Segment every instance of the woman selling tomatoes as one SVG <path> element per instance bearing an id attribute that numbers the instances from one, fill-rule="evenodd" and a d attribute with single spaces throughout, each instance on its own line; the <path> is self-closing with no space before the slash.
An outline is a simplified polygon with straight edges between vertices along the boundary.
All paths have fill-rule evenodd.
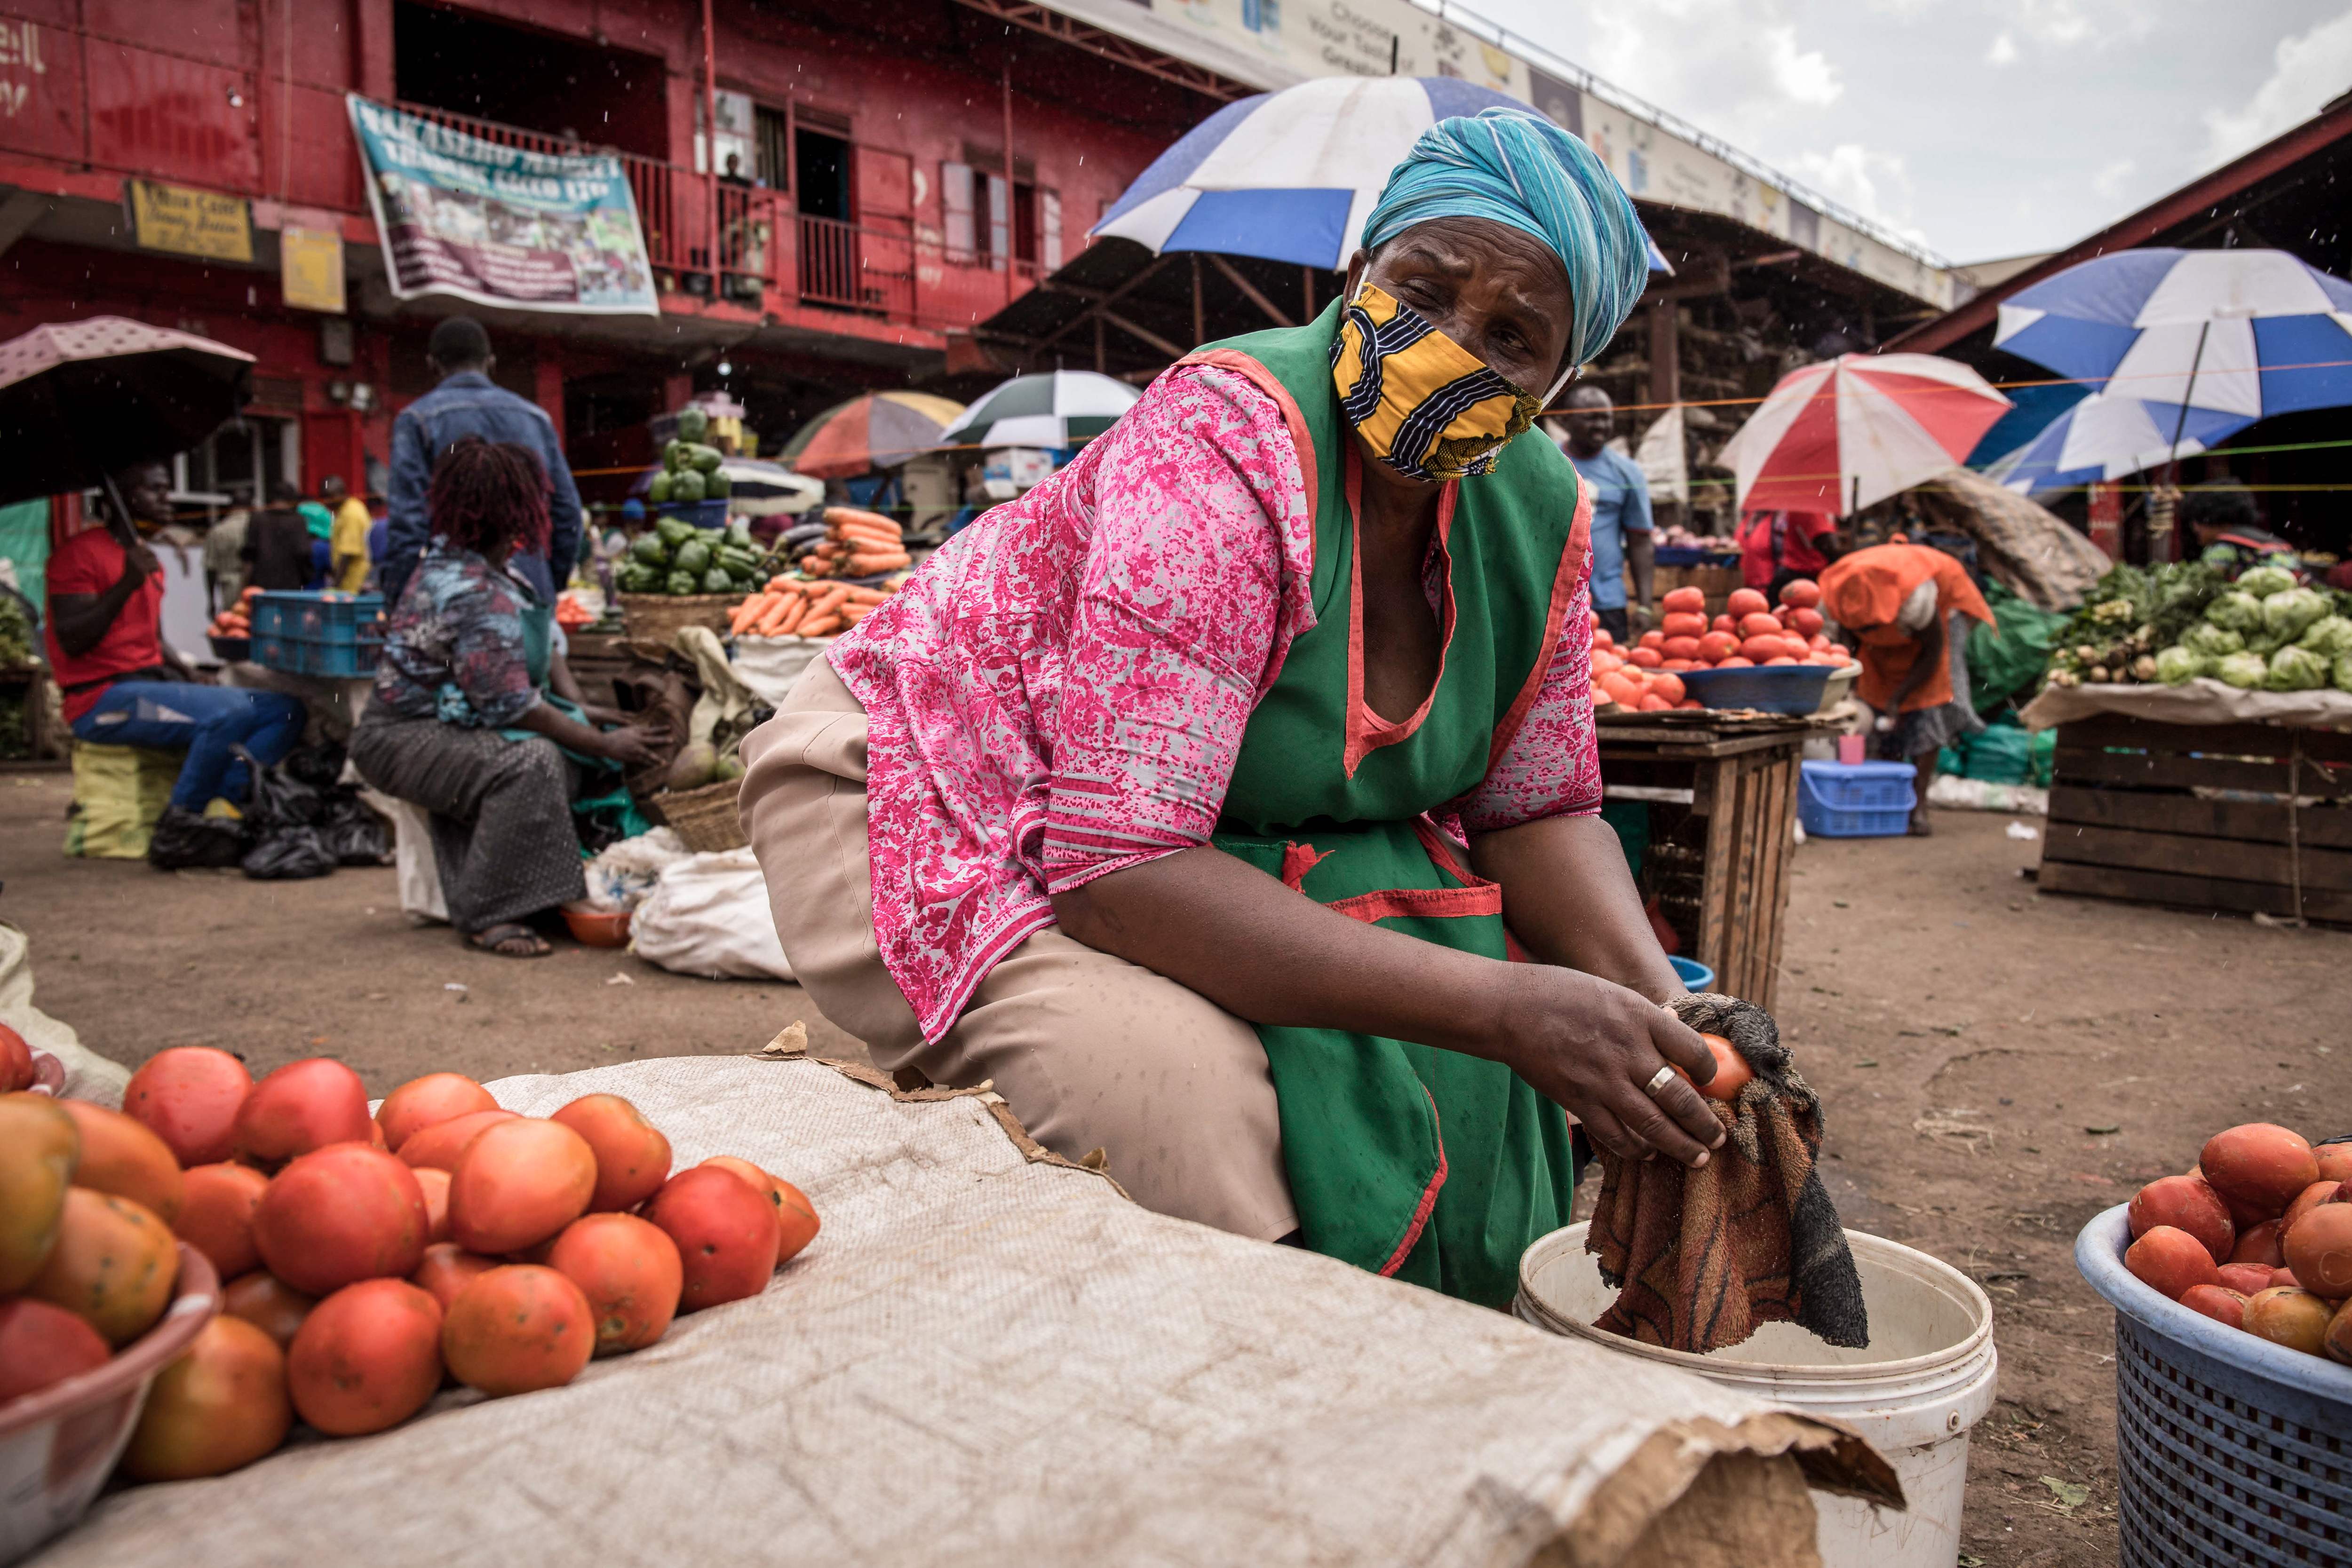
<path id="1" fill-rule="evenodd" d="M 1857 638 L 1863 671 L 1855 693 L 1874 713 L 1879 752 L 1885 759 L 1912 761 L 1917 776 L 1910 834 L 1928 835 L 1927 796 L 1940 749 L 1956 737 L 1985 728 L 1969 702 L 1966 657 L 1967 619 L 1993 623 L 1991 612 L 1958 560 L 1930 546 L 1894 543 L 1858 549 L 1832 563 L 1820 577 L 1821 607 L 1835 623 Z"/>
<path id="2" fill-rule="evenodd" d="M 1501 1306 L 1526 1244 L 1568 1219 L 1572 1176 L 1565 1107 L 1616 1155 L 1704 1164 L 1723 1137 L 1697 1092 L 1714 1061 L 1671 1007 L 1691 1004 L 1651 933 L 1601 800 L 1589 679 L 1588 497 L 1550 443 L 1515 439 L 1613 332 L 1644 287 L 1645 239 L 1629 200 L 1580 141 L 1528 113 L 1498 110 L 1435 125 L 1389 178 L 1336 302 L 1311 323 L 1202 347 L 1160 378 L 1116 427 L 1046 483 L 975 521 L 831 651 L 747 744 L 742 806 L 785 949 L 818 1007 L 906 1083 L 992 1084 L 1041 1144 L 1071 1158 L 1093 1155 L 1144 1206 Z"/>

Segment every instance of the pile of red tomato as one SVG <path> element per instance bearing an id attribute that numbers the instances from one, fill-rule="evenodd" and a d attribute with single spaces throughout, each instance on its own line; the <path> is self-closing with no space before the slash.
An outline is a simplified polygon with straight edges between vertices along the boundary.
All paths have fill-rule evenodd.
<path id="1" fill-rule="evenodd" d="M 154 1325 L 175 1293 L 178 1240 L 205 1254 L 226 1283 L 224 1310 L 156 1379 L 121 1464 L 132 1479 L 175 1479 L 225 1473 L 275 1450 L 297 1417 L 330 1437 L 375 1433 L 409 1418 L 449 1379 L 496 1396 L 567 1384 L 594 1356 L 636 1350 L 660 1340 L 675 1315 L 757 1294 L 817 1234 L 819 1219 L 800 1190 L 748 1162 L 724 1155 L 673 1174 L 670 1142 L 623 1097 L 592 1093 L 541 1119 L 503 1111 L 475 1080 L 442 1071 L 400 1085 L 372 1116 L 362 1080 L 343 1063 L 319 1057 L 285 1065 L 255 1084 L 237 1057 L 203 1047 L 163 1051 L 130 1079 L 121 1113 L 32 1092 L 0 1093 L 0 1406 L 97 1367 Z"/>
<path id="2" fill-rule="evenodd" d="M 2136 1279 L 2195 1312 L 2289 1348 L 2352 1364 L 2352 1140 L 2335 1140 L 2315 1146 L 2288 1128 L 2249 1123 L 2218 1134 L 2205 1145 L 2197 1166 L 2184 1175 L 2159 1178 L 2140 1189 L 2128 1206 L 2131 1242 L 2124 1261 Z"/>
<path id="3" fill-rule="evenodd" d="M 1633 648 L 1619 649 L 1610 633 L 1594 627 L 1591 664 L 1596 702 L 1606 700 L 1643 711 L 1703 706 L 1686 695 L 1680 674 L 1692 670 L 1810 664 L 1844 667 L 1853 660 L 1825 635 L 1818 585 L 1810 579 L 1795 579 L 1782 589 L 1778 609 L 1759 591 L 1742 588 L 1728 595 L 1726 612 L 1707 620 L 1704 592 L 1696 587 L 1676 588 L 1663 597 L 1661 627 L 1643 633 Z"/>

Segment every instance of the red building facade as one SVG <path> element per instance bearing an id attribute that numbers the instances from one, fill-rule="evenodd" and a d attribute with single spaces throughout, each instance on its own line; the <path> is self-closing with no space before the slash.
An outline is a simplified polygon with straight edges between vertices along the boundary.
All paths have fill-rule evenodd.
<path id="1" fill-rule="evenodd" d="M 726 385 L 771 440 L 835 400 L 870 387 L 940 382 L 948 332 L 989 316 L 1084 246 L 1084 231 L 1162 148 L 1240 88 L 1089 45 L 1064 21 L 1045 34 L 1001 0 L 0 0 L 0 337 L 53 320 L 113 313 L 200 332 L 256 354 L 255 394 L 245 419 L 184 460 L 180 488 L 191 507 L 272 474 L 301 483 L 380 473 L 393 413 L 431 384 L 421 345 L 435 318 L 465 308 L 492 328 L 501 382 L 544 404 L 564 430 L 575 468 L 623 467 L 647 455 L 645 419 L 700 386 Z M 347 92 L 405 107 L 492 139 L 551 150 L 610 150 L 624 159 L 663 295 L 659 317 L 553 316 L 391 297 L 347 115 Z M 231 199 L 250 221 L 251 260 L 210 259 L 141 247 L 126 212 L 131 180 L 151 180 Z M 289 227 L 341 235 L 348 304 L 341 313 L 294 308 L 281 286 L 279 237 Z M 719 173 L 709 172 L 704 125 L 713 120 Z"/>

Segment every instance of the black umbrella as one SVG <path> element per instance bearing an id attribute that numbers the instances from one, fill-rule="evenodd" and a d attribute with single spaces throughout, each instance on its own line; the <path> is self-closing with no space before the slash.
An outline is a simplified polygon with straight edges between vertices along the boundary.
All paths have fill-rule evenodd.
<path id="1" fill-rule="evenodd" d="M 253 356 L 200 337 L 114 316 L 47 326 L 0 344 L 0 451 L 9 455 L 0 469 L 0 504 L 98 486 L 107 486 L 118 519 L 126 515 L 109 476 L 130 463 L 167 459 L 201 441 L 234 415 L 247 402 Z"/>

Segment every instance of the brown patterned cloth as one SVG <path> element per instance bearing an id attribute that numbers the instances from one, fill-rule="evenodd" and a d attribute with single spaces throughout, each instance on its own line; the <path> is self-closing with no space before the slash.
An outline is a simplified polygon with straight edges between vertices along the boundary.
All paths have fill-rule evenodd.
<path id="1" fill-rule="evenodd" d="M 1667 1157 L 1629 1163 L 1602 1153 L 1603 1186 L 1585 1245 L 1598 1258 L 1603 1281 L 1622 1292 L 1594 1326 L 1669 1349 L 1702 1353 L 1743 1343 L 1765 1322 L 1792 1321 L 1835 1346 L 1866 1348 L 1870 1337 L 1860 1282 L 1838 1216 L 1814 1169 L 1822 1134 L 1819 1101 L 1794 1069 L 1769 1015 L 1751 1004 L 1715 993 L 1680 998 L 1672 1008 L 1688 1027 L 1730 1040 L 1756 1072 L 1735 1103 L 1708 1102 L 1730 1136 L 1705 1167 L 1692 1172 Z"/>

